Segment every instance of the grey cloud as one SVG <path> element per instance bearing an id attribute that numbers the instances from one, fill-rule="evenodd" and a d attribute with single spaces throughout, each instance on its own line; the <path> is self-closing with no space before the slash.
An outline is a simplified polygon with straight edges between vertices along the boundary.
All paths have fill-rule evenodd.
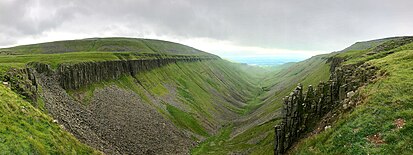
<path id="1" fill-rule="evenodd" d="M 70 20 L 73 15 L 74 14 L 69 11 L 73 11 L 74 5 L 69 5 L 63 1 L 43 0 L 45 1 L 33 0 L 8 0 L 0 2 L 0 34 L 4 36 L 0 40 L 0 46 L 9 43 L 14 43 L 18 39 L 25 37 L 29 35 L 37 35 L 57 27 L 66 20 Z"/>
<path id="2" fill-rule="evenodd" d="M 302 0 L 291 0 L 287 1 L 277 0 L 203 0 L 140 0 L 136 1 L 128 0 L 112 0 L 106 1 L 94 0 L 54 1 L 50 0 L 38 1 L 15 0 L 7 3 L 0 2 L 0 27 L 5 27 L 0 33 L 2 35 L 9 35 L 15 40 L 30 35 L 37 35 L 53 29 L 78 27 L 84 33 L 100 27 L 110 28 L 110 25 L 121 25 L 135 29 L 136 34 L 151 31 L 159 35 L 169 35 L 187 38 L 202 37 L 232 41 L 238 44 L 271 48 L 279 48 L 305 50 L 337 50 L 355 41 L 400 35 L 413 35 L 413 29 L 408 28 L 413 26 L 413 10 L 409 7 L 413 5 L 413 1 L 407 0 L 395 0 L 391 1 L 379 0 L 316 0 L 312 1 Z M 31 11 L 35 7 L 50 10 L 51 12 L 42 11 L 34 18 L 30 18 Z M 149 25 L 152 30 L 146 30 Z"/>

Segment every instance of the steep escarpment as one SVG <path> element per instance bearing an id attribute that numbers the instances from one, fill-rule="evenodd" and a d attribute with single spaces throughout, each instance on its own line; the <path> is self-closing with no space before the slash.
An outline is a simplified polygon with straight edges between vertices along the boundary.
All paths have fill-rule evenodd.
<path id="1" fill-rule="evenodd" d="M 371 81 L 354 90 L 346 93 L 344 92 L 341 98 L 339 90 L 339 98 L 344 99 L 340 101 L 338 105 L 329 112 L 319 121 L 315 121 L 315 130 L 304 136 L 306 138 L 299 141 L 289 153 L 292 154 L 410 154 L 411 150 L 412 128 L 408 120 L 412 118 L 411 107 L 412 99 L 411 95 L 412 59 L 412 42 L 411 37 L 398 37 L 369 49 L 358 51 L 350 51 L 337 54 L 335 57 L 341 59 L 342 63 L 336 69 L 358 66 L 364 67 L 363 72 L 369 72 L 369 68 L 374 68 L 375 73 L 369 77 L 362 76 L 348 77 L 345 79 L 355 79 L 361 81 L 366 80 Z M 277 133 L 282 132 L 282 126 L 277 127 Z M 276 142 L 279 151 L 282 144 Z M 279 139 L 287 139 L 282 135 Z"/>
<path id="2" fill-rule="evenodd" d="M 37 108 L 50 115 L 64 130 L 69 132 L 82 142 L 96 149 L 109 154 L 187 154 L 197 143 L 214 134 L 224 125 L 230 122 L 242 113 L 247 101 L 260 89 L 254 85 L 255 80 L 247 74 L 236 64 L 225 61 L 216 56 L 182 45 L 163 41 L 132 39 L 112 39 L 94 39 L 33 45 L 4 49 L 0 58 L 0 69 L 1 79 L 3 83 L 19 94 Z"/>
<path id="3" fill-rule="evenodd" d="M 359 66 L 351 65 L 336 67 L 329 81 L 319 83 L 315 89 L 310 84 L 306 93 L 303 93 L 303 87 L 301 84 L 288 96 L 284 98 L 284 104 L 282 112 L 282 119 L 281 124 L 276 126 L 275 129 L 274 154 L 284 154 L 292 145 L 294 143 L 308 132 L 314 130 L 314 126 L 328 113 L 337 108 L 341 109 L 343 107 L 345 111 L 350 107 L 355 106 L 353 102 L 349 103 L 348 99 L 345 101 L 346 97 L 350 98 L 356 93 L 358 88 L 372 81 L 376 78 L 376 67 L 366 64 Z M 329 125 L 325 123 L 323 127 Z"/>
<path id="4" fill-rule="evenodd" d="M 190 148 L 194 147 L 196 141 L 214 133 L 222 125 L 236 117 L 253 91 L 258 90 L 252 84 L 249 78 L 242 74 L 234 64 L 215 58 L 183 57 L 178 56 L 178 59 L 119 60 L 115 61 L 89 62 L 73 64 L 61 64 L 55 69 L 48 64 L 32 62 L 23 69 L 15 69 L 7 73 L 7 81 L 11 87 L 24 92 L 33 92 L 35 97 L 27 96 L 35 105 L 37 97 L 42 99 L 42 106 L 57 122 L 83 142 L 106 153 L 113 154 L 133 153 L 138 154 L 179 154 L 188 153 Z M 238 89 L 243 91 L 238 93 Z M 14 81 L 10 79 L 19 79 Z"/>
<path id="5" fill-rule="evenodd" d="M 77 89 L 88 85 L 97 82 L 105 80 L 113 80 L 125 75 L 135 75 L 140 72 L 146 71 L 172 63 L 176 63 L 177 61 L 192 62 L 197 61 L 217 59 L 218 58 L 196 58 L 184 57 L 182 58 L 176 58 L 154 59 L 132 60 L 106 61 L 102 62 L 88 62 L 71 65 L 60 65 L 57 70 L 57 73 L 59 77 L 60 85 L 65 89 Z"/>
<path id="6" fill-rule="evenodd" d="M 236 77 L 239 73 L 227 69 L 227 64 L 221 60 L 211 60 L 207 61 L 185 62 L 172 63 L 165 66 L 142 72 L 138 72 L 133 76 L 125 75 L 115 81 L 101 84 L 92 89 L 74 91 L 68 94 L 57 84 L 53 84 L 53 79 L 42 83 L 48 84 L 42 87 L 47 94 L 45 98 L 46 108 L 50 104 L 49 112 L 59 120 L 63 122 L 67 121 L 67 126 L 81 139 L 90 140 L 96 148 L 104 147 L 108 150 L 117 150 L 121 153 L 126 152 L 133 152 L 138 154 L 150 152 L 164 154 L 180 154 L 189 152 L 189 148 L 193 147 L 196 139 L 200 139 L 211 134 L 228 121 L 237 116 L 237 109 L 241 109 L 248 94 L 239 94 L 234 89 L 241 86 L 250 88 L 244 90 L 251 91 L 252 86 Z M 90 138 L 91 134 L 83 133 L 96 133 L 96 138 Z M 102 138 L 103 142 L 98 142 L 97 138 Z M 115 146 L 105 146 L 105 142 Z M 60 100 L 64 103 L 57 104 Z"/>

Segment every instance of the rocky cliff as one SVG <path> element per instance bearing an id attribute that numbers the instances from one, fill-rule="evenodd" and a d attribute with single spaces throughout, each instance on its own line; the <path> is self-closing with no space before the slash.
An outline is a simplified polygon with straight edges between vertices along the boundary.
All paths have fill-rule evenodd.
<path id="1" fill-rule="evenodd" d="M 199 57 L 176 56 L 165 58 L 133 60 L 124 60 L 93 62 L 87 62 L 72 64 L 61 64 L 54 70 L 50 65 L 36 62 L 28 63 L 23 69 L 11 69 L 3 78 L 5 83 L 16 92 L 22 95 L 34 105 L 38 104 L 38 99 L 41 99 L 44 107 L 37 107 L 45 110 L 52 115 L 55 121 L 81 141 L 99 150 L 109 154 L 123 154 L 127 153 L 136 154 L 184 154 L 189 152 L 189 149 L 195 145 L 194 140 L 186 133 L 182 131 L 167 118 L 160 113 L 157 108 L 149 105 L 137 94 L 129 90 L 125 90 L 113 85 L 107 86 L 94 92 L 92 97 L 88 106 L 71 95 L 67 92 L 98 82 L 109 80 L 116 80 L 124 76 L 134 77 L 143 72 L 148 72 L 153 69 L 176 63 L 182 64 L 193 63 L 204 63 L 201 61 L 220 59 L 216 57 Z"/>
<path id="2" fill-rule="evenodd" d="M 181 62 L 191 62 L 220 59 L 217 57 L 200 57 L 176 56 L 172 58 L 157 58 L 151 59 L 129 60 L 120 60 L 96 62 L 85 62 L 74 64 L 60 64 L 55 71 L 47 64 L 36 62 L 31 62 L 27 64 L 25 68 L 19 69 L 12 69 L 8 71 L 4 78 L 4 82 L 10 83 L 12 89 L 22 95 L 27 97 L 31 100 L 35 101 L 36 97 L 37 87 L 35 72 L 40 74 L 44 73 L 47 75 L 56 77 L 59 82 L 61 87 L 67 90 L 70 89 L 77 89 L 96 82 L 107 80 L 114 80 L 124 75 L 135 75 L 140 72 L 146 71 L 172 63 Z"/>
<path id="3" fill-rule="evenodd" d="M 280 125 L 275 126 L 274 154 L 284 154 L 293 144 L 307 133 L 313 130 L 317 123 L 321 121 L 323 117 L 334 109 L 341 108 L 345 110 L 353 105 L 355 103 L 349 102 L 349 98 L 354 95 L 355 91 L 361 86 L 371 81 L 375 78 L 377 68 L 368 64 L 356 65 L 350 65 L 338 66 L 342 60 L 338 59 L 332 59 L 334 69 L 331 73 L 331 77 L 329 81 L 325 82 L 320 82 L 315 88 L 310 85 L 305 93 L 303 93 L 303 87 L 300 83 L 295 90 L 289 95 L 284 98 L 284 103 L 282 111 L 282 121 Z"/>
<path id="4" fill-rule="evenodd" d="M 98 82 L 104 80 L 111 80 L 116 79 L 124 75 L 135 75 L 140 72 L 149 70 L 166 65 L 170 63 L 175 63 L 179 61 L 187 62 L 191 62 L 216 59 L 218 58 L 209 58 L 187 57 L 179 57 L 177 58 L 151 59 L 133 60 L 119 60 L 115 61 L 93 62 L 88 62 L 71 65 L 60 65 L 57 70 L 58 77 L 62 88 L 67 89 L 77 89 L 95 82 Z"/>

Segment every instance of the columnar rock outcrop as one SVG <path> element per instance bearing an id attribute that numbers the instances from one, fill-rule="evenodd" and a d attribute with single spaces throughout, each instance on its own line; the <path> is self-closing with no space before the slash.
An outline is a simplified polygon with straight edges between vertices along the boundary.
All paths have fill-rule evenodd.
<path id="1" fill-rule="evenodd" d="M 25 68 L 17 69 L 11 69 L 5 74 L 3 78 L 14 91 L 26 97 L 26 99 L 33 101 L 37 100 L 38 85 L 36 74 L 43 74 L 55 77 L 59 82 L 61 87 L 65 89 L 75 89 L 97 82 L 116 79 L 124 75 L 135 75 L 140 72 L 146 71 L 172 63 L 181 62 L 190 62 L 220 59 L 217 57 L 202 57 L 180 56 L 176 56 L 169 58 L 144 59 L 134 60 L 120 60 L 96 62 L 85 62 L 74 64 L 62 64 L 54 71 L 50 65 L 37 62 L 31 62 L 27 64 Z"/>
<path id="2" fill-rule="evenodd" d="M 282 111 L 282 122 L 275 127 L 274 154 L 277 155 L 284 154 L 292 145 L 296 141 L 314 128 L 314 127 L 321 119 L 324 116 L 333 109 L 341 105 L 346 97 L 347 93 L 354 91 L 359 87 L 370 81 L 370 80 L 375 78 L 375 72 L 377 68 L 366 63 L 362 65 L 348 65 L 340 67 L 335 67 L 335 70 L 331 74 L 330 80 L 326 82 L 321 82 L 314 88 L 310 85 L 305 93 L 303 93 L 303 87 L 300 83 L 292 93 L 284 98 L 284 105 Z"/>
<path id="3" fill-rule="evenodd" d="M 188 58 L 185 57 L 181 58 L 174 58 L 152 59 L 130 60 L 102 61 L 104 62 L 85 62 L 76 64 L 66 65 L 60 65 L 57 70 L 57 74 L 62 88 L 67 89 L 77 89 L 83 86 L 91 84 L 99 81 L 116 79 L 124 75 L 135 75 L 140 72 L 149 70 L 166 65 L 170 63 L 174 63 L 179 61 L 190 62 L 206 60 L 214 59 L 216 58 Z"/>
<path id="4" fill-rule="evenodd" d="M 9 87 L 14 91 L 25 97 L 26 100 L 33 101 L 34 104 L 38 97 L 38 79 L 36 78 L 36 74 L 39 73 L 44 73 L 48 74 L 52 72 L 52 71 L 49 65 L 41 63 L 33 62 L 27 63 L 25 68 L 18 69 L 14 68 L 10 69 L 4 76 L 3 79 L 7 82 Z"/>
<path id="5" fill-rule="evenodd" d="M 36 101 L 37 97 L 37 93 L 38 87 L 36 76 L 34 74 L 35 70 L 31 68 L 25 68 L 23 69 L 13 69 L 8 72 L 7 73 L 3 78 L 8 84 L 11 89 L 16 92 L 22 95 L 28 100 L 32 101 Z"/>

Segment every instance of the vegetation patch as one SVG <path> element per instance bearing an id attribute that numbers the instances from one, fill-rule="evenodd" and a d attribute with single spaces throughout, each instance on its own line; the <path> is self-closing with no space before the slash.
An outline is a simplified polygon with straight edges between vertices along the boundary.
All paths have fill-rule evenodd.
<path id="1" fill-rule="evenodd" d="M 173 117 L 173 121 L 179 126 L 189 130 L 193 132 L 203 136 L 207 136 L 209 135 L 205 130 L 192 115 L 177 108 L 171 105 L 167 104 L 167 110 L 172 117 Z"/>
<path id="2" fill-rule="evenodd" d="M 52 119 L 26 101 L 21 98 L 8 88 L 0 84 L 0 154 L 100 154 L 100 153 L 81 143 L 73 136 L 61 128 L 58 124 L 54 123 Z"/>

